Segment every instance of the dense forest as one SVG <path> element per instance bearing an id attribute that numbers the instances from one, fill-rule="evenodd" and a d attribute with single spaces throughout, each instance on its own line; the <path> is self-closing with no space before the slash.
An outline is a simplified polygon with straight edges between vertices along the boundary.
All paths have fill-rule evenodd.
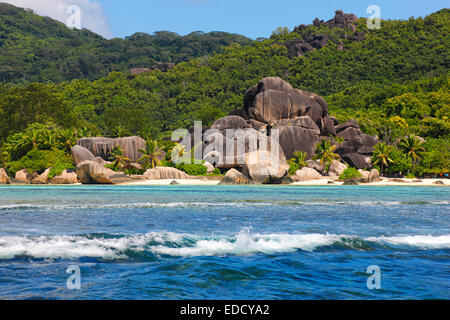
<path id="1" fill-rule="evenodd" d="M 28 10 L 24 10 L 8 4 L 0 3 L 0 81 L 16 83 L 39 82 L 54 82 L 69 81 L 75 79 L 84 79 L 95 80 L 108 75 L 112 71 L 128 72 L 131 68 L 150 68 L 158 62 L 169 63 L 177 63 L 214 53 L 221 52 L 223 47 L 236 43 L 244 45 L 249 44 L 253 41 L 240 35 L 218 32 L 205 33 L 201 32 L 194 32 L 185 36 L 181 36 L 173 32 L 163 31 L 156 32 L 152 35 L 137 33 L 125 39 L 116 38 L 108 40 L 88 30 L 74 30 L 67 28 L 64 24 L 47 17 L 41 17 Z"/>
<path id="2" fill-rule="evenodd" d="M 298 28 L 291 32 L 281 28 L 268 39 L 247 43 L 246 39 L 228 35 L 228 41 L 236 42 L 219 50 L 199 46 L 195 40 L 190 44 L 202 52 L 194 52 L 177 41 L 171 44 L 160 42 L 161 37 L 179 37 L 169 32 L 152 36 L 138 34 L 126 39 L 105 40 L 85 30 L 79 31 L 67 30 L 63 25 L 18 9 L 23 23 L 20 29 L 14 29 L 14 38 L 2 30 L 13 27 L 11 22 L 4 22 L 5 13 L 1 11 L 0 30 L 0 73 L 12 81 L 0 85 L 0 141 L 4 142 L 3 163 L 11 159 L 6 150 L 8 142 L 34 122 L 58 124 L 61 129 L 82 129 L 91 135 L 119 136 L 131 133 L 145 138 L 160 139 L 169 136 L 173 129 L 190 127 L 194 120 L 202 120 L 205 126 L 243 105 L 244 92 L 264 77 L 275 76 L 283 78 L 295 87 L 322 95 L 330 106 L 330 113 L 342 121 L 351 118 L 359 120 L 362 130 L 368 134 L 377 135 L 387 144 L 394 144 L 409 134 L 415 134 L 426 140 L 422 167 L 416 174 L 448 172 L 450 167 L 450 101 L 449 74 L 450 52 L 450 10 L 445 9 L 423 18 L 412 18 L 406 21 L 395 20 L 383 21 L 380 30 L 368 30 L 365 18 L 359 18 L 354 28 L 331 27 L 316 23 Z M 167 72 L 156 70 L 135 76 L 125 72 L 112 72 L 103 77 L 93 80 L 94 76 L 115 69 L 122 71 L 147 64 L 141 60 L 147 50 L 154 53 L 155 61 L 183 61 Z M 319 37 L 330 39 L 325 45 L 298 56 L 291 55 L 287 43 Z M 75 68 L 76 74 L 54 73 L 62 58 L 65 63 L 82 64 L 85 58 L 95 65 L 86 65 L 85 71 Z M 136 43 L 135 49 L 127 51 L 117 60 L 112 59 L 116 48 L 126 43 Z M 202 42 L 215 34 L 193 34 L 183 40 L 195 38 Z M 42 50 L 50 50 L 42 64 L 37 63 L 36 56 L 42 57 Z M 70 45 L 70 54 L 62 53 L 66 43 L 77 42 L 78 46 Z M 403 167 L 391 169 L 404 172 L 409 171 L 407 163 Z M 31 36 L 33 28 L 39 29 L 39 35 Z M 43 28 L 50 23 L 54 25 L 53 29 Z M 22 52 L 13 59 L 12 52 Z M 190 53 L 184 56 L 184 47 Z M 29 80 L 41 83 L 25 83 Z"/>

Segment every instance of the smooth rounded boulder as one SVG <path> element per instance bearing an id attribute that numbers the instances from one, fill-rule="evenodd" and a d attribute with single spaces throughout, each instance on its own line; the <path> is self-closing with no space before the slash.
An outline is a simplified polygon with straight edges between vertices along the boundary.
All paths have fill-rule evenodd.
<path id="1" fill-rule="evenodd" d="M 219 183 L 219 185 L 244 185 L 253 184 L 253 181 L 243 174 L 235 169 L 230 169 Z"/>
<path id="2" fill-rule="evenodd" d="M 278 154 L 265 150 L 260 150 L 253 152 L 245 154 L 245 164 L 243 167 L 243 174 L 250 177 L 255 184 L 281 184 L 285 182 L 288 175 L 289 167 L 283 155 Z"/>
<path id="3" fill-rule="evenodd" d="M 64 170 L 61 174 L 53 177 L 50 182 L 52 184 L 77 184 L 78 182 L 78 177 L 76 173 L 72 171 Z"/>
<path id="4" fill-rule="evenodd" d="M 71 150 L 72 155 L 75 165 L 76 166 L 82 162 L 85 161 L 94 161 L 95 157 L 92 153 L 92 152 L 85 148 L 79 145 L 75 145 Z"/>
<path id="5" fill-rule="evenodd" d="M 189 179 L 189 177 L 186 173 L 175 168 L 169 167 L 155 167 L 157 168 L 147 170 L 144 174 L 145 179 L 150 180 L 178 180 Z"/>
<path id="6" fill-rule="evenodd" d="M 324 178 L 320 173 L 313 169 L 311 168 L 305 167 L 295 173 L 295 178 L 298 179 L 300 181 L 306 181 L 315 180 L 319 180 Z"/>
<path id="7" fill-rule="evenodd" d="M 84 161 L 78 165 L 76 169 L 76 173 L 79 179 L 82 184 L 118 184 L 132 182 L 133 179 L 121 173 L 118 173 L 112 170 L 108 169 L 101 165 L 93 161 Z"/>

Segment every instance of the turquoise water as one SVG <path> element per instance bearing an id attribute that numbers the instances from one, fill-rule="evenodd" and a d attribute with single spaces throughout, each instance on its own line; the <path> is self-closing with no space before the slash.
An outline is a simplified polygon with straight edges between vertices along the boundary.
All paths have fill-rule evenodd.
<path id="1" fill-rule="evenodd" d="M 19 187 L 0 187 L 0 299 L 328 299 L 450 299 L 450 294 L 450 189 L 445 187 L 392 187 L 338 186 L 309 187 L 291 186 L 164 186 L 23 186 Z M 77 265 L 81 271 L 81 290 L 71 290 L 66 287 L 67 267 Z M 369 290 L 367 268 L 373 265 L 380 267 L 380 289 Z"/>

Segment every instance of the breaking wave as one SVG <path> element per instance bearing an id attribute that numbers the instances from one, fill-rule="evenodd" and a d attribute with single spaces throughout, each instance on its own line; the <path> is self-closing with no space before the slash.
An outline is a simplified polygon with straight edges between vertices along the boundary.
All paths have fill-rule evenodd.
<path id="1" fill-rule="evenodd" d="M 245 230 L 232 237 L 222 236 L 203 236 L 165 232 L 154 232 L 142 235 L 125 236 L 121 235 L 95 234 L 75 236 L 0 237 L 0 260 L 9 260 L 18 258 L 53 259 L 66 259 L 95 258 L 109 260 L 158 259 L 164 257 L 181 257 L 246 255 L 288 253 L 299 251 L 311 252 L 318 250 L 375 250 L 381 246 L 395 249 L 412 250 L 420 249 L 424 250 L 443 249 L 450 249 L 450 235 L 436 236 L 410 236 L 362 238 L 344 235 L 322 234 L 270 234 L 266 235 L 252 234 Z"/>

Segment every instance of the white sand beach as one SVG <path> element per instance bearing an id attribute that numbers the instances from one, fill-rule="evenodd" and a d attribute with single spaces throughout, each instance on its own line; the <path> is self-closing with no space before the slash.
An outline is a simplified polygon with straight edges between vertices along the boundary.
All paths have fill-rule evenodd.
<path id="1" fill-rule="evenodd" d="M 443 186 L 450 186 L 450 180 L 446 179 L 400 179 L 405 182 L 401 182 L 397 179 L 384 178 L 382 182 L 366 183 L 359 184 L 365 186 L 432 186 L 436 187 Z M 146 180 L 123 184 L 124 185 L 149 186 L 170 185 L 174 180 L 180 185 L 186 185 L 209 186 L 218 185 L 220 181 L 219 179 L 215 180 L 207 179 L 180 179 L 176 180 L 170 179 L 164 180 Z M 333 180 L 332 177 L 328 179 L 322 179 L 297 182 L 290 185 L 295 186 L 322 186 L 326 185 L 335 186 L 343 185 L 343 182 Z M 442 181 L 444 185 L 434 184 L 438 181 Z M 329 182 L 333 182 L 333 184 L 329 184 Z"/>

